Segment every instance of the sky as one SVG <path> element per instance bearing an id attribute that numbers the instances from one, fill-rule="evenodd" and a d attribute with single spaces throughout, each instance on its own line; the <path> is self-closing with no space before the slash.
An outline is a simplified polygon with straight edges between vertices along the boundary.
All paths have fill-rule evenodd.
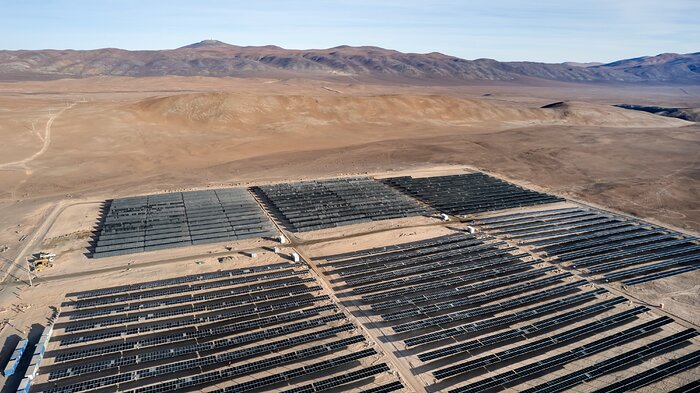
<path id="1" fill-rule="evenodd" d="M 700 0 L 499 0 L 479 1 L 349 0 L 226 1 L 204 0 L 191 1 L 173 0 L 0 0 L 0 49 L 90 49 L 112 47 L 127 49 L 170 49 L 207 39 L 215 39 L 237 45 L 276 45 L 291 49 L 327 48 L 342 45 L 369 45 L 417 53 L 439 52 L 468 59 L 491 58 L 502 61 L 587 62 L 608 62 L 620 59 L 670 52 L 687 53 L 700 51 Z"/>

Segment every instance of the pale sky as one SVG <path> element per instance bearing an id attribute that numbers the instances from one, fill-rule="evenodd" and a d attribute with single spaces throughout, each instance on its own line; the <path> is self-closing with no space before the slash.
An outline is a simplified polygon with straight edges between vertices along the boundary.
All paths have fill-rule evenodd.
<path id="1" fill-rule="evenodd" d="M 326 48 L 341 45 L 372 45 L 408 52 L 426 53 L 435 51 L 468 59 L 491 58 L 503 61 L 519 60 L 552 62 L 575 61 L 608 61 L 667 52 L 686 53 L 700 51 L 700 0 L 541 0 L 435 1 L 391 0 L 286 1 L 144 0 L 0 0 L 0 49 L 91 49 L 109 47 L 129 49 L 170 49 L 211 38 L 238 45 L 275 45 L 292 49 Z"/>

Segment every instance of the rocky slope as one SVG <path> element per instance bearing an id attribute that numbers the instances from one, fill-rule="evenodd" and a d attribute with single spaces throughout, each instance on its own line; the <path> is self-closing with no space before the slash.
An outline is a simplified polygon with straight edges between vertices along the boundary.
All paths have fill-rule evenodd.
<path id="1" fill-rule="evenodd" d="M 315 50 L 289 50 L 274 46 L 246 47 L 231 45 L 217 41 L 209 40 L 171 50 L 133 51 L 112 48 L 80 51 L 74 50 L 36 50 L 0 51 L 0 80 L 44 79 L 49 78 L 75 78 L 106 75 L 136 77 L 166 75 L 193 76 L 262 76 L 311 77 L 346 76 L 387 80 L 417 80 L 457 82 L 475 80 L 513 81 L 533 78 L 567 82 L 608 82 L 683 84 L 700 84 L 700 52 L 686 55 L 669 54 L 625 60 L 603 65 L 575 65 L 571 63 L 553 64 L 529 62 L 500 62 L 489 59 L 467 60 L 438 53 L 417 54 L 400 52 L 376 47 L 354 47 L 344 46 Z"/>

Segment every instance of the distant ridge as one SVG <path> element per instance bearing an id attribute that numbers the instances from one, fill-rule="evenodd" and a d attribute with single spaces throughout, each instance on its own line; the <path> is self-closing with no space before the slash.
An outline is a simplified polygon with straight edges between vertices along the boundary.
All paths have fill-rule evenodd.
<path id="1" fill-rule="evenodd" d="M 209 39 L 175 49 L 130 51 L 118 49 L 74 50 L 34 50 L 0 51 L 0 80 L 78 78 L 96 76 L 126 76 L 137 77 L 171 75 L 186 76 L 240 77 L 274 75 L 318 78 L 343 76 L 376 80 L 440 82 L 455 83 L 478 80 L 491 81 L 505 81 L 542 80 L 568 82 L 608 83 L 700 84 L 700 53 L 680 54 L 667 53 L 658 55 L 621 60 L 607 64 L 587 63 L 567 63 L 555 64 L 532 62 L 501 62 L 490 59 L 467 60 L 435 52 L 425 54 L 407 53 L 371 46 L 355 47 L 344 45 L 326 49 L 291 50 L 272 45 L 262 46 L 239 46 Z"/>

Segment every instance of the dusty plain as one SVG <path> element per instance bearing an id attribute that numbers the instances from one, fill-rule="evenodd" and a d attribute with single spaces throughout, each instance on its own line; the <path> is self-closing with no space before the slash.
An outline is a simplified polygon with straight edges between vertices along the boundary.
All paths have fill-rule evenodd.
<path id="1" fill-rule="evenodd" d="M 274 245 L 269 239 L 197 247 L 98 260 L 84 256 L 102 200 L 122 196 L 362 174 L 375 175 L 457 173 L 469 168 L 483 170 L 523 185 L 628 214 L 695 234 L 700 231 L 700 126 L 690 122 L 609 106 L 623 103 L 700 108 L 700 87 L 581 85 L 547 82 L 519 85 L 502 82 L 485 82 L 456 86 L 410 86 L 335 78 L 327 80 L 179 77 L 130 78 L 102 77 L 73 80 L 0 83 L 0 258 L 5 281 L 0 294 L 3 325 L 2 338 L 29 333 L 32 323 L 43 323 L 67 292 L 221 268 L 216 257 Z M 316 255 L 417 240 L 449 232 L 450 224 L 423 217 L 298 235 L 302 252 Z M 639 287 L 632 295 L 645 305 L 668 301 L 668 312 L 697 327 L 697 273 Z M 44 249 L 61 253 L 55 267 L 40 273 L 36 280 L 42 292 L 27 290 L 25 256 Z"/>

